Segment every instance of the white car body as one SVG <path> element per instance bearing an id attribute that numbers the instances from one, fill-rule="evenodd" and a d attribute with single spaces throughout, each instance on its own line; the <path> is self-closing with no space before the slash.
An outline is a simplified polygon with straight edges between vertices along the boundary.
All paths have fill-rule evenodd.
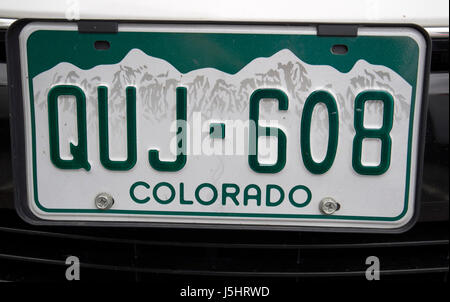
<path id="1" fill-rule="evenodd" d="M 38 1 L 30 0 L 1 0 L 0 7 L 0 25 L 6 26 L 15 19 L 20 18 L 114 19 L 141 20 L 188 21 L 264 22 L 317 22 L 354 23 L 413 23 L 426 27 L 432 27 L 433 32 L 448 32 L 449 17 L 448 13 L 449 7 L 449 0 L 433 0 L 429 1 L 419 0 L 351 0 L 341 1 L 325 0 L 303 1 L 281 0 L 247 0 L 243 1 L 235 0 L 222 1 L 200 0 L 181 1 L 177 0 L 130 0 L 126 1 L 114 0 L 42 0 Z"/>

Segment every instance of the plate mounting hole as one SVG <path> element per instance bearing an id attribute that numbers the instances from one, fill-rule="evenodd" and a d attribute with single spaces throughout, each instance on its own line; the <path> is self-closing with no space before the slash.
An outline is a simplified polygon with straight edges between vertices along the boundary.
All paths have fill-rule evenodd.
<path id="1" fill-rule="evenodd" d="M 333 45 L 331 49 L 332 54 L 337 55 L 344 55 L 348 53 L 348 47 L 346 45 L 342 44 L 335 44 L 337 45 Z"/>
<path id="2" fill-rule="evenodd" d="M 95 41 L 94 45 L 95 49 L 100 50 L 108 50 L 110 47 L 110 43 L 108 41 L 102 40 L 97 40 L 99 41 Z"/>

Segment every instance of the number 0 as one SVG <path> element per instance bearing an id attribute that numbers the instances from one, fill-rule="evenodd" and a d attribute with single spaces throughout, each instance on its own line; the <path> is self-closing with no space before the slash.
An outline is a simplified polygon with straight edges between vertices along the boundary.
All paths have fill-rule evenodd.
<path id="1" fill-rule="evenodd" d="M 307 99 L 304 106 L 301 123 L 301 139 L 300 139 L 302 158 L 305 166 L 312 174 L 322 174 L 328 171 L 333 164 L 336 154 L 338 142 L 339 128 L 339 124 L 338 109 L 335 100 L 331 94 L 325 91 L 314 91 Z M 311 143 L 310 145 L 311 127 L 312 116 L 315 106 L 319 103 L 325 104 L 328 112 L 329 127 L 328 146 L 326 155 L 322 162 L 317 162 L 312 158 Z"/>

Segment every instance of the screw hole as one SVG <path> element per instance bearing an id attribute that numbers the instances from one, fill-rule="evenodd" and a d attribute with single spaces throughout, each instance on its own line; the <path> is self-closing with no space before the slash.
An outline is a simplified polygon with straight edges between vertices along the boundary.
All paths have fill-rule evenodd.
<path id="1" fill-rule="evenodd" d="M 340 44 L 335 44 L 337 45 L 333 45 L 331 49 L 331 52 L 336 55 L 344 55 L 348 53 L 348 47 L 346 45 Z"/>
<path id="2" fill-rule="evenodd" d="M 110 43 L 107 41 L 102 41 L 98 40 L 100 41 L 95 41 L 94 45 L 95 49 L 100 50 L 108 50 L 110 47 Z"/>

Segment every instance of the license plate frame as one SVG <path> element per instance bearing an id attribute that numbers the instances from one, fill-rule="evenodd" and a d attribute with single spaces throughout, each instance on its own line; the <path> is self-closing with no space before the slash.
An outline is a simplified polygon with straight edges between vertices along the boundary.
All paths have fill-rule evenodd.
<path id="1" fill-rule="evenodd" d="M 208 223 L 142 222 L 132 222 L 92 221 L 52 220 L 40 219 L 30 210 L 29 201 L 26 159 L 25 127 L 24 122 L 23 90 L 20 70 L 23 68 L 20 57 L 19 37 L 22 29 L 32 22 L 66 23 L 66 20 L 21 20 L 14 23 L 10 28 L 7 35 L 8 73 L 8 83 L 10 92 L 13 162 L 13 168 L 15 187 L 15 200 L 16 210 L 23 219 L 31 224 L 46 225 L 100 226 L 165 227 L 204 228 L 251 229 L 325 231 L 330 232 L 336 231 L 341 232 L 404 232 L 414 225 L 419 214 L 421 181 L 425 130 L 423 126 L 426 120 L 427 94 L 430 60 L 430 40 L 427 34 L 420 26 L 400 24 L 351 24 L 345 25 L 290 23 L 292 24 L 272 24 L 268 26 L 293 27 L 305 26 L 318 28 L 321 35 L 325 36 L 352 35 L 354 30 L 360 28 L 409 28 L 418 31 L 424 39 L 425 45 L 422 91 L 419 128 L 417 147 L 417 158 L 415 178 L 414 210 L 412 218 L 404 225 L 398 228 L 345 227 L 275 225 L 230 223 L 228 224 Z M 267 26 L 267 24 L 241 23 L 215 23 L 187 22 L 176 24 L 183 26 L 208 26 L 212 25 L 223 26 Z M 118 25 L 131 23 L 128 21 L 111 21 L 103 22 L 99 21 L 103 26 L 98 26 L 105 32 Z M 165 24 L 160 22 L 133 22 L 135 24 Z M 87 31 L 90 27 L 88 23 Z M 341 30 L 336 32 L 336 28 Z"/>

